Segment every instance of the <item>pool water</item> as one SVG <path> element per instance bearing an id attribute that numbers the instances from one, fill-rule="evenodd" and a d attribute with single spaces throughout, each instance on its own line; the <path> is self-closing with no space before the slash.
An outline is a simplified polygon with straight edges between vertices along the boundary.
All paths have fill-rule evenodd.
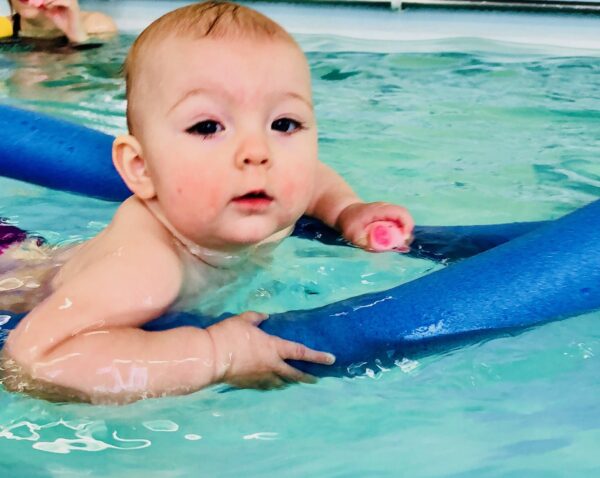
<path id="1" fill-rule="evenodd" d="M 76 404 L 54 404 L 0 391 L 0 476 L 55 477 L 325 476 L 588 477 L 600 474 L 597 452 L 600 443 L 599 312 L 433 355 L 400 359 L 392 369 L 364 370 L 352 379 L 325 378 L 313 386 L 295 386 L 276 392 L 205 390 L 189 396 L 142 401 L 125 407 L 98 407 Z M 406 205 L 420 224 L 478 224 L 555 218 L 600 197 L 600 56 L 597 51 L 545 49 L 481 40 L 460 40 L 386 43 L 321 35 L 298 36 L 312 67 L 322 160 L 336 168 L 366 200 L 386 200 Z M 252 277 L 244 277 L 211 299 L 210 310 L 258 310 L 268 312 L 316 306 L 409 281 L 442 266 L 396 254 L 370 254 L 356 249 L 329 247 L 291 237 L 277 250 L 272 264 Z M 114 134 L 125 131 L 125 107 L 120 65 L 134 37 L 124 34 L 97 50 L 60 54 L 8 50 L 0 52 L 0 101 L 66 118 Z M 116 205 L 0 178 L 0 215 L 59 244 L 92 237 L 108 223 Z"/>

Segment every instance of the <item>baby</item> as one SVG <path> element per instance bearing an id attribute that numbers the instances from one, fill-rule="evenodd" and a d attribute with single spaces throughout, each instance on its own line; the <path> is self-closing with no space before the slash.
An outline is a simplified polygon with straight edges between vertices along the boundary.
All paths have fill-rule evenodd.
<path id="1" fill-rule="evenodd" d="M 64 36 L 72 43 L 80 43 L 86 41 L 90 35 L 98 35 L 116 32 L 116 26 L 110 17 L 99 12 L 81 12 L 77 0 L 8 0 L 13 16 L 13 36 L 21 36 L 37 38 L 54 38 Z"/>
<path id="2" fill-rule="evenodd" d="M 125 64 L 127 87 L 129 134 L 116 138 L 113 148 L 114 165 L 133 194 L 119 208 L 109 226 L 95 238 L 61 254 L 63 265 L 53 278 L 50 294 L 26 316 L 9 336 L 5 348 L 5 387 L 26 391 L 43 389 L 55 397 L 101 402 L 124 402 L 146 397 L 188 393 L 216 383 L 264 389 L 280 387 L 291 382 L 313 382 L 314 378 L 287 364 L 288 359 L 332 365 L 334 356 L 265 333 L 257 327 L 267 316 L 248 311 L 204 329 L 188 327 L 149 333 L 139 327 L 170 309 L 184 307 L 190 295 L 203 295 L 249 256 L 263 253 L 290 233 L 296 221 L 305 213 L 339 229 L 346 239 L 363 248 L 373 250 L 404 249 L 414 225 L 405 208 L 384 203 L 363 203 L 335 172 L 318 160 L 316 127 L 308 64 L 298 45 L 284 29 L 255 10 L 225 2 L 208 2 L 180 8 L 158 19 L 141 34 L 132 47 Z"/>

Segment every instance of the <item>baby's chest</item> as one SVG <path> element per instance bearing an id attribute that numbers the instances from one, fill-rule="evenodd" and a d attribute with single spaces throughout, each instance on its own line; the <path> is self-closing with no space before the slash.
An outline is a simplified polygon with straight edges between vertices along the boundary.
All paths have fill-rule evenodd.
<path id="1" fill-rule="evenodd" d="M 176 310 L 191 309 L 217 293 L 220 289 L 234 281 L 238 275 L 237 270 L 215 268 L 206 264 L 196 260 L 197 261 L 189 261 L 184 264 L 182 286 L 177 299 L 172 308 Z"/>

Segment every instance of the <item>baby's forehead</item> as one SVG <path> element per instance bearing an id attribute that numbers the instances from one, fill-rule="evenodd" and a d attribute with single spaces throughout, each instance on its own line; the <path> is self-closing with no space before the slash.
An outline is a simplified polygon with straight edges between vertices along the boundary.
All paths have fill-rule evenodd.
<path id="1" fill-rule="evenodd" d="M 143 79 L 146 85 L 150 84 L 154 87 L 161 87 L 165 82 L 181 84 L 187 79 L 192 79 L 225 64 L 230 64 L 243 69 L 231 73 L 251 76 L 258 68 L 258 63 L 276 70 L 291 66 L 295 69 L 308 70 L 308 64 L 303 52 L 296 43 L 285 38 L 272 38 L 232 35 L 216 38 L 200 38 L 189 35 L 171 35 L 146 51 L 138 63 L 135 75 Z M 231 79 L 227 74 L 221 78 L 225 84 Z M 247 51 L 247 56 L 240 52 Z M 274 51 L 277 57 L 273 59 Z"/>
<path id="2" fill-rule="evenodd" d="M 162 104 L 166 109 L 168 104 L 173 102 L 174 97 L 181 96 L 187 90 L 197 88 L 203 80 L 211 79 L 224 85 L 232 87 L 231 82 L 236 79 L 246 84 L 253 79 L 258 92 L 267 90 L 272 81 L 265 81 L 263 85 L 257 83 L 255 73 L 257 62 L 266 65 L 261 74 L 274 79 L 283 75 L 269 74 L 274 69 L 297 72 L 289 81 L 298 85 L 304 91 L 309 101 L 311 96 L 310 71 L 304 54 L 297 44 L 290 38 L 268 38 L 236 35 L 213 38 L 199 38 L 192 35 L 178 35 L 172 34 L 153 44 L 149 41 L 138 54 L 135 63 L 131 65 L 130 76 L 128 83 L 128 112 L 130 124 L 140 122 L 145 116 L 142 112 L 152 105 Z M 215 63 L 226 64 L 232 68 L 220 76 L 213 71 L 223 72 L 223 69 L 215 68 Z M 246 64 L 234 63 L 240 61 Z"/>
<path id="3" fill-rule="evenodd" d="M 143 56 L 146 63 L 159 65 L 167 59 L 179 61 L 185 61 L 192 58 L 197 59 L 208 52 L 201 47 L 211 44 L 212 50 L 217 50 L 220 55 L 225 56 L 232 51 L 237 51 L 241 48 L 251 48 L 255 54 L 267 57 L 271 54 L 263 46 L 274 45 L 288 47 L 289 53 L 296 52 L 299 59 L 306 61 L 304 54 L 298 45 L 289 37 L 269 37 L 246 34 L 238 32 L 216 37 L 199 37 L 192 34 L 184 34 L 174 33 L 165 37 L 148 49 Z M 264 55 L 260 54 L 264 51 Z"/>

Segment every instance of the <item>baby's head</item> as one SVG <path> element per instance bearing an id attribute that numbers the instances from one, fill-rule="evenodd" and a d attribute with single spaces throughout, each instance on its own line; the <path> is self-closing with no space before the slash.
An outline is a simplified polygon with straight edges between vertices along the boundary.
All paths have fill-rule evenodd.
<path id="1" fill-rule="evenodd" d="M 254 10 L 227 2 L 206 2 L 181 8 L 162 17 L 147 28 L 136 40 L 125 62 L 128 106 L 127 111 L 129 135 L 117 138 L 114 149 L 115 165 L 132 191 L 185 239 L 206 247 L 229 249 L 257 243 L 292 224 L 305 212 L 313 191 L 317 164 L 317 132 L 311 96 L 310 73 L 305 57 L 296 43 L 282 27 Z"/>

